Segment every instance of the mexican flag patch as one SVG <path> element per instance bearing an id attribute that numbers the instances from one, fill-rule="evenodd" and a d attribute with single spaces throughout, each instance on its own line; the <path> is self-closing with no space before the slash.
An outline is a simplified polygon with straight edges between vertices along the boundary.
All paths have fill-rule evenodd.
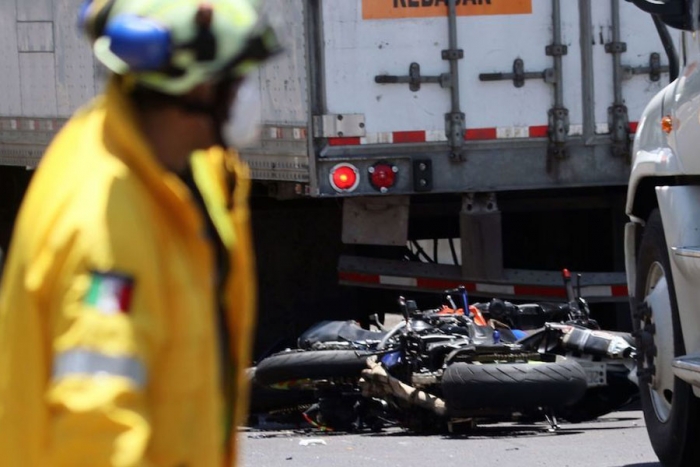
<path id="1" fill-rule="evenodd" d="M 134 285 L 134 281 L 132 277 L 122 274 L 111 272 L 99 272 L 93 271 L 91 275 L 91 284 L 85 300 L 86 304 L 105 314 L 115 314 L 128 312 L 130 307 Z"/>

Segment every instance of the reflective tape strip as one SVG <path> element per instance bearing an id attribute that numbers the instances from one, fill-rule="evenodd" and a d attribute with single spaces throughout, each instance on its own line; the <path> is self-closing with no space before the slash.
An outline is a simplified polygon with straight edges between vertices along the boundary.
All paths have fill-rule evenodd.
<path id="1" fill-rule="evenodd" d="M 379 283 L 385 285 L 403 286 L 410 287 L 417 287 L 417 279 L 415 278 L 394 276 L 380 275 L 379 278 Z"/>
<path id="2" fill-rule="evenodd" d="M 610 133 L 609 123 L 596 123 L 595 128 L 595 133 L 598 134 L 605 134 Z"/>
<path id="3" fill-rule="evenodd" d="M 36 118 L 22 118 L 0 117 L 0 130 L 11 131 L 28 131 L 49 132 L 53 132 L 61 128 L 66 123 L 66 119 Z"/>
<path id="4" fill-rule="evenodd" d="M 512 285 L 486 284 L 476 283 L 476 291 L 483 293 L 509 295 L 515 295 L 515 287 Z"/>
<path id="5" fill-rule="evenodd" d="M 346 271 L 339 271 L 339 281 L 344 284 L 363 284 L 397 286 L 433 290 L 445 290 L 464 285 L 468 292 L 474 293 L 515 296 L 536 296 L 566 299 L 566 290 L 563 286 L 532 284 L 496 284 L 467 282 L 462 280 L 419 277 L 393 276 L 361 273 Z M 620 284 L 612 284 L 610 285 L 591 285 L 581 287 L 582 296 L 586 298 L 625 297 L 629 294 L 626 285 Z"/>
<path id="6" fill-rule="evenodd" d="M 109 376 L 123 377 L 131 381 L 137 387 L 143 387 L 146 383 L 146 372 L 144 366 L 138 359 L 131 357 L 116 357 L 93 351 L 81 349 L 75 349 L 58 354 L 54 359 L 53 374 L 53 379 L 58 380 L 73 375 L 80 375 L 96 377 Z"/>
<path id="7" fill-rule="evenodd" d="M 581 136 L 583 133 L 583 125 L 581 124 L 572 124 L 569 126 L 569 130 L 568 135 L 571 136 Z"/>
<path id="8" fill-rule="evenodd" d="M 346 137 L 334 137 L 328 138 L 328 144 L 332 146 L 343 146 L 385 144 L 400 144 L 434 142 L 444 142 L 449 141 L 444 130 L 417 130 L 413 131 L 377 132 L 367 132 L 364 136 Z M 466 128 L 464 134 L 464 140 L 486 140 L 509 139 L 548 138 L 549 130 L 549 125 L 533 125 L 531 126 L 493 127 L 481 128 Z M 569 124 L 568 136 L 583 136 L 583 124 Z M 610 131 L 608 123 L 600 123 L 595 125 L 595 134 L 608 134 Z M 638 122 L 630 122 L 630 132 L 635 133 Z"/>

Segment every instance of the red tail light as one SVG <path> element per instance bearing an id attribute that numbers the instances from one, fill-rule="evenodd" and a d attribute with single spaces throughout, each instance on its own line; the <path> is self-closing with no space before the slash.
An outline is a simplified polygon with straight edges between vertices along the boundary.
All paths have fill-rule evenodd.
<path id="1" fill-rule="evenodd" d="M 339 192 L 349 192 L 355 190 L 359 183 L 359 173 L 356 167 L 347 163 L 342 163 L 333 167 L 330 172 L 330 183 L 335 190 Z"/>
<path id="2" fill-rule="evenodd" d="M 389 188 L 393 187 L 396 181 L 396 177 L 399 169 L 395 166 L 387 163 L 379 163 L 369 168 L 370 178 L 371 184 L 377 189 L 383 193 L 389 190 Z"/>

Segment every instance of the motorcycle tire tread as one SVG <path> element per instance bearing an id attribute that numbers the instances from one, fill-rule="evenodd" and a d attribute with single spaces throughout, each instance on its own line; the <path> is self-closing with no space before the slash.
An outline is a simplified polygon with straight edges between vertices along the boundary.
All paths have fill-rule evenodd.
<path id="1" fill-rule="evenodd" d="M 484 409 L 530 409 L 534 407 L 559 408 L 576 403 L 584 394 L 587 388 L 586 376 L 582 367 L 573 360 L 559 363 L 502 363 L 476 364 L 460 362 L 452 364 L 446 369 L 442 382 L 442 389 L 448 411 L 456 415 L 466 411 Z"/>

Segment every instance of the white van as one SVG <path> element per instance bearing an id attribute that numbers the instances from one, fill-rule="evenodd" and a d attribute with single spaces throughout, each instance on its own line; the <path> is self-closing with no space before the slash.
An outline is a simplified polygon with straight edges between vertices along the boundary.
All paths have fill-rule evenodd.
<path id="1" fill-rule="evenodd" d="M 637 338 L 640 394 L 649 436 L 655 451 L 662 463 L 669 466 L 700 465 L 700 303 L 700 70 L 700 0 L 632 0 L 638 7 L 651 13 L 668 25 L 683 30 L 678 49 L 678 77 L 653 98 L 643 113 L 633 145 L 633 162 L 627 197 L 626 211 L 630 221 L 625 229 L 625 252 L 628 287 L 631 299 L 633 323 Z"/>

